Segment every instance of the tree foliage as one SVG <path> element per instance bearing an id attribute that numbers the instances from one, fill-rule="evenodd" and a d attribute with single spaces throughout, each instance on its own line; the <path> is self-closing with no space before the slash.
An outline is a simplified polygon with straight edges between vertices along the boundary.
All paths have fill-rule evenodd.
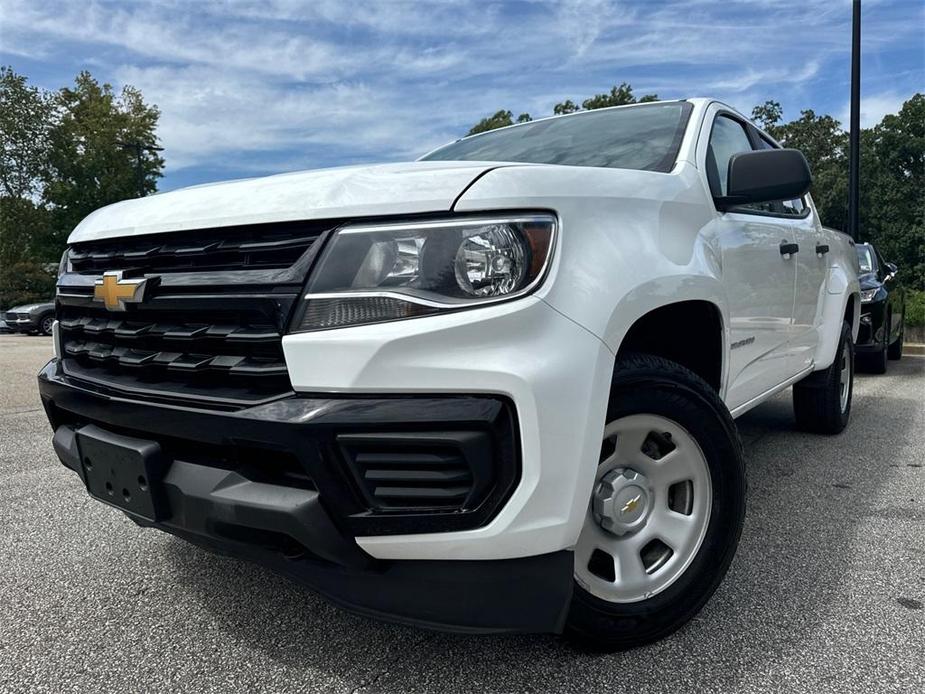
<path id="1" fill-rule="evenodd" d="M 51 227 L 50 213 L 46 208 L 27 198 L 1 196 L 0 201 L 0 307 L 46 300 L 54 293 L 55 276 L 46 270 L 45 263 L 38 259 L 42 256 L 36 248 Z"/>
<path id="2" fill-rule="evenodd" d="M 899 113 L 885 116 L 880 124 L 861 131 L 859 234 L 860 240 L 873 242 L 885 257 L 901 267 L 901 275 L 912 288 L 925 289 L 925 95 L 918 93 L 904 103 Z M 753 109 L 752 116 L 773 137 L 786 146 L 801 150 L 809 162 L 813 175 L 812 196 L 823 224 L 838 229 L 847 229 L 848 176 L 849 141 L 836 118 L 809 110 L 802 110 L 798 119 L 784 123 L 780 103 L 769 101 Z"/>
<path id="3" fill-rule="evenodd" d="M 37 194 L 41 188 L 41 182 L 47 162 L 50 145 L 49 137 L 54 104 L 50 95 L 28 84 L 25 77 L 4 66 L 0 68 L 0 197 L 27 198 Z"/>
<path id="4" fill-rule="evenodd" d="M 109 84 L 100 84 L 88 72 L 79 73 L 73 86 L 50 92 L 38 89 L 7 66 L 0 69 L 0 306 L 48 298 L 53 292 L 54 277 L 46 268 L 56 265 L 69 234 L 81 219 L 99 207 L 142 194 L 154 192 L 165 161 L 155 154 L 144 152 L 140 159 L 121 143 L 155 144 L 159 110 L 145 103 L 139 91 L 127 85 L 117 94 Z"/>
<path id="5" fill-rule="evenodd" d="M 513 116 L 511 111 L 501 109 L 491 116 L 484 118 L 473 126 L 467 134 L 471 135 L 499 128 L 508 126 L 513 124 Z"/>
<path id="6" fill-rule="evenodd" d="M 145 104 L 140 91 L 130 86 L 125 87 L 117 95 L 109 84 L 100 84 L 87 72 L 80 72 L 73 87 L 61 89 L 56 99 L 62 116 L 50 133 L 52 144 L 44 198 L 54 210 L 55 229 L 62 235 L 61 241 L 90 212 L 113 202 L 154 192 L 165 161 L 155 153 L 142 151 L 140 164 L 135 152 L 124 145 L 135 143 L 154 143 L 159 111 L 157 107 Z"/>
<path id="7" fill-rule="evenodd" d="M 845 229 L 847 220 L 847 197 L 848 137 L 837 120 L 829 115 L 818 116 L 810 109 L 801 111 L 800 118 L 786 123 L 782 122 L 783 110 L 778 102 L 769 101 L 753 109 L 752 116 L 771 136 L 786 146 L 801 150 L 806 157 L 813 173 L 813 186 L 810 192 L 824 225 L 839 229 Z"/>
<path id="8" fill-rule="evenodd" d="M 886 115 L 880 123 L 864 133 L 860 161 L 861 196 L 859 229 L 861 240 L 869 240 L 876 244 L 884 258 L 900 265 L 900 275 L 906 283 L 920 290 L 925 290 L 925 94 L 919 93 L 905 102 L 898 113 Z"/>
<path id="9" fill-rule="evenodd" d="M 589 110 L 629 104 L 649 102 L 659 100 L 656 94 L 645 95 L 637 99 L 633 94 L 632 88 L 628 83 L 624 82 L 617 86 L 613 86 L 609 92 L 598 94 L 582 101 L 580 106 L 570 99 L 565 100 L 554 105 L 553 110 L 553 115 L 562 115 L 584 110 Z M 491 116 L 482 119 L 471 128 L 467 135 L 475 134 L 514 124 L 512 112 L 508 110 L 500 110 Z M 515 122 L 521 123 L 533 120 L 529 113 L 522 113 Z"/>
<path id="10" fill-rule="evenodd" d="M 632 87 L 628 83 L 624 82 L 617 86 L 613 86 L 609 93 L 598 94 L 582 101 L 582 109 L 589 110 L 639 103 L 657 101 L 658 97 L 654 94 L 645 95 L 638 99 L 634 96 Z"/>
<path id="11" fill-rule="evenodd" d="M 553 111 L 554 115 L 563 115 L 579 111 L 581 108 L 568 98 L 566 101 L 555 104 Z"/>

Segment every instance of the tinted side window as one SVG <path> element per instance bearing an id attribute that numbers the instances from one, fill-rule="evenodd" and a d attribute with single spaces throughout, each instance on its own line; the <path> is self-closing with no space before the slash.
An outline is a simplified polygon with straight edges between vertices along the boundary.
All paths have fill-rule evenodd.
<path id="1" fill-rule="evenodd" d="M 875 256 L 876 260 L 878 278 L 882 281 L 889 274 L 889 270 L 886 266 L 886 263 L 883 258 L 879 251 L 875 247 L 871 247 Z"/>
<path id="2" fill-rule="evenodd" d="M 869 273 L 875 270 L 876 266 L 869 246 L 863 245 L 856 245 L 856 251 L 858 256 L 860 272 L 865 273 Z"/>
<path id="3" fill-rule="evenodd" d="M 724 116 L 720 116 L 715 119 L 711 133 L 707 156 L 708 179 L 714 196 L 723 196 L 727 194 L 727 182 L 729 161 L 735 153 L 750 151 L 752 147 L 746 131 L 742 125 L 733 119 Z"/>

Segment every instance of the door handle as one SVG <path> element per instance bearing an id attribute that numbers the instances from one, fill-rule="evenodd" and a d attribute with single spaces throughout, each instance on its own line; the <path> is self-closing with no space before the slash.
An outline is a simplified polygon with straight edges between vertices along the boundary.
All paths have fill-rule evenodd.
<path id="1" fill-rule="evenodd" d="M 825 244 L 821 244 L 816 246 L 816 253 L 821 256 L 829 252 L 829 246 Z"/>
<path id="2" fill-rule="evenodd" d="M 785 241 L 780 244 L 780 254 L 783 256 L 788 257 L 799 252 L 799 244 L 795 243 L 789 243 Z"/>

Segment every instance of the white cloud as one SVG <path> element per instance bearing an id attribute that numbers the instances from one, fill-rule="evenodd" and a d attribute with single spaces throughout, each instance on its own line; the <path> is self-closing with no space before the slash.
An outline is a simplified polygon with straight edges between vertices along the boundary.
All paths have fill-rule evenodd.
<path id="1" fill-rule="evenodd" d="M 862 128 L 869 128 L 878 124 L 885 115 L 898 113 L 904 102 L 912 95 L 907 93 L 901 94 L 894 92 L 885 92 L 869 95 L 865 94 L 862 89 L 860 104 L 860 124 Z M 837 117 L 846 131 L 849 127 L 850 119 L 850 101 L 846 101 Z"/>
<path id="2" fill-rule="evenodd" d="M 662 97 L 715 96 L 746 110 L 770 97 L 783 102 L 788 116 L 807 106 L 821 110 L 815 98 L 822 88 L 837 94 L 828 110 L 840 108 L 848 86 L 832 85 L 832 61 L 845 61 L 851 7 L 828 0 L 754 0 L 746 5 L 717 0 L 641 3 L 589 0 L 508 3 L 461 0 L 410 2 L 403 0 L 235 0 L 231 2 L 168 0 L 153 2 L 0 0 L 3 54 L 42 64 L 47 87 L 57 87 L 88 66 L 96 76 L 117 85 L 134 84 L 162 111 L 159 133 L 167 152 L 168 173 L 192 167 L 229 172 L 263 171 L 330 163 L 411 158 L 466 131 L 474 121 L 501 108 L 542 116 L 563 98 L 582 99 L 627 80 L 638 94 L 656 92 Z M 885 47 L 917 40 L 915 22 L 894 15 L 865 24 L 873 68 Z M 901 87 L 865 99 L 865 118 L 872 122 L 901 102 Z M 871 13 L 882 16 L 890 6 L 878 6 Z"/>

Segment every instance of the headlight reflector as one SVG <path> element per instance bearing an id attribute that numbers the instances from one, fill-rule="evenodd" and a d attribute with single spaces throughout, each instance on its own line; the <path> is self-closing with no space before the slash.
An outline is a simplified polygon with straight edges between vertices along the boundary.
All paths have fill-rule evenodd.
<path id="1" fill-rule="evenodd" d="M 875 297 L 879 290 L 879 288 L 872 288 L 874 289 L 862 290 L 860 293 L 861 303 L 869 303 L 873 301 Z"/>
<path id="2" fill-rule="evenodd" d="M 535 288 L 542 279 L 550 257 L 556 228 L 556 220 L 551 214 L 537 214 L 492 218 L 460 219 L 372 225 L 366 224 L 347 225 L 334 233 L 307 285 L 306 304 L 295 326 L 296 331 L 314 330 L 415 317 L 464 308 L 520 296 Z"/>
<path id="3" fill-rule="evenodd" d="M 458 286 L 466 294 L 479 297 L 502 296 L 515 290 L 525 273 L 524 256 L 524 249 L 509 225 L 501 224 L 488 226 L 463 239 L 457 251 L 455 261 L 455 274 Z"/>

